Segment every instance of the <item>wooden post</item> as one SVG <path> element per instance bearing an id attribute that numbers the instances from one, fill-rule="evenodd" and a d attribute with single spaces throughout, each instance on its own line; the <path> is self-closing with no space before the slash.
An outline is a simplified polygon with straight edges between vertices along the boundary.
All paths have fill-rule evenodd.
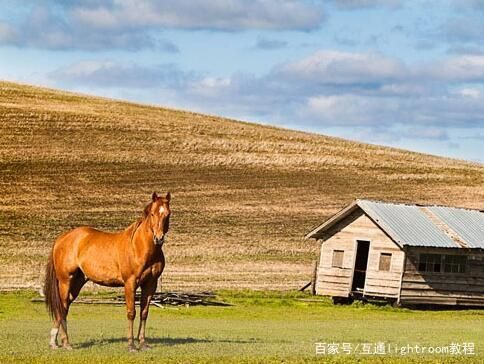
<path id="1" fill-rule="evenodd" d="M 315 261 L 314 262 L 314 267 L 312 279 L 312 289 L 311 291 L 312 295 L 316 295 L 316 283 L 318 276 L 317 278 L 318 265 L 319 259 Z"/>
<path id="2" fill-rule="evenodd" d="M 405 248 L 405 247 L 402 249 L 404 254 L 403 261 L 402 271 L 401 272 L 399 286 L 398 299 L 397 297 L 396 305 L 400 306 L 401 304 L 401 294 L 404 276 L 405 276 L 406 264 L 407 256 L 407 252 Z"/>

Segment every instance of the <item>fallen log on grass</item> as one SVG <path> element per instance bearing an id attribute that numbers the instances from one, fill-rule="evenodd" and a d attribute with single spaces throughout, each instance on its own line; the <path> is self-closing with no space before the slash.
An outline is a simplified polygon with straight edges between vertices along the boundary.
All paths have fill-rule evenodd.
<path id="1" fill-rule="evenodd" d="M 187 306 L 197 305 L 210 306 L 232 306 L 231 304 L 224 302 L 213 300 L 216 296 L 215 294 L 210 292 L 194 293 L 164 292 L 158 292 L 153 295 L 150 304 L 161 308 L 165 305 L 178 306 L 182 305 Z M 125 300 L 124 295 L 118 295 L 111 298 L 106 298 L 80 297 L 73 303 L 86 304 L 102 304 L 125 305 Z M 42 302 L 45 300 L 41 297 L 31 298 L 31 302 Z M 135 302 L 139 302 L 141 298 L 141 294 L 136 294 L 135 298 Z"/>

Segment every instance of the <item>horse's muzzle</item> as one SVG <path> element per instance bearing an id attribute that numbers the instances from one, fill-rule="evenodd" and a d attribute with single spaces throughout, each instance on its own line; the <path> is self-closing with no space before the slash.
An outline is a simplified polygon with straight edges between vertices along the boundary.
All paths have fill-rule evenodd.
<path id="1" fill-rule="evenodd" d="M 165 235 L 163 235 L 159 238 L 155 236 L 153 238 L 155 246 L 156 245 L 163 245 L 163 244 L 165 241 Z"/>

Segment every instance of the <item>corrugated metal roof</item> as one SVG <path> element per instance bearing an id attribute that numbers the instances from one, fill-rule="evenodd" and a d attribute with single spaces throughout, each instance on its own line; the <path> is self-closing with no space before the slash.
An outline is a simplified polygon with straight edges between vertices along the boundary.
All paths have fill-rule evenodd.
<path id="1" fill-rule="evenodd" d="M 391 236 L 394 241 L 400 245 L 452 248 L 461 247 L 440 229 L 415 205 L 407 205 L 387 203 L 364 200 L 357 200 L 357 204 L 367 214 L 385 231 Z"/>
<path id="2" fill-rule="evenodd" d="M 469 248 L 484 249 L 484 215 L 482 211 L 451 207 L 411 205 L 365 200 L 356 200 L 335 215 L 307 234 L 305 238 L 323 238 L 324 232 L 347 217 L 354 209 L 359 208 L 367 215 L 401 247 L 406 246 L 416 246 L 450 248 Z"/>
<path id="3" fill-rule="evenodd" d="M 464 240 L 470 248 L 484 248 L 484 214 L 476 210 L 471 210 L 448 207 L 433 206 L 427 208 L 432 212 Z"/>

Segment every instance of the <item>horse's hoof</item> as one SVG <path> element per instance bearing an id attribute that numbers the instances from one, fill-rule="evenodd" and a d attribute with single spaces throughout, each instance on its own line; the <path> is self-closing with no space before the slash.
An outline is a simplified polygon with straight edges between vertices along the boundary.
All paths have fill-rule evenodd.
<path id="1" fill-rule="evenodd" d="M 60 347 L 55 344 L 49 344 L 49 347 L 53 350 L 55 350 L 60 349 L 58 348 Z"/>
<path id="2" fill-rule="evenodd" d="M 129 345 L 128 347 L 128 351 L 131 352 L 137 352 L 137 348 L 133 345 Z"/>
<path id="3" fill-rule="evenodd" d="M 63 345 L 63 348 L 66 350 L 70 350 L 68 351 L 73 350 L 72 346 L 69 344 L 65 344 L 67 345 Z"/>
<path id="4" fill-rule="evenodd" d="M 144 351 L 151 350 L 152 348 L 151 346 L 146 343 L 142 343 L 141 345 L 140 343 L 139 349 L 140 351 Z"/>

